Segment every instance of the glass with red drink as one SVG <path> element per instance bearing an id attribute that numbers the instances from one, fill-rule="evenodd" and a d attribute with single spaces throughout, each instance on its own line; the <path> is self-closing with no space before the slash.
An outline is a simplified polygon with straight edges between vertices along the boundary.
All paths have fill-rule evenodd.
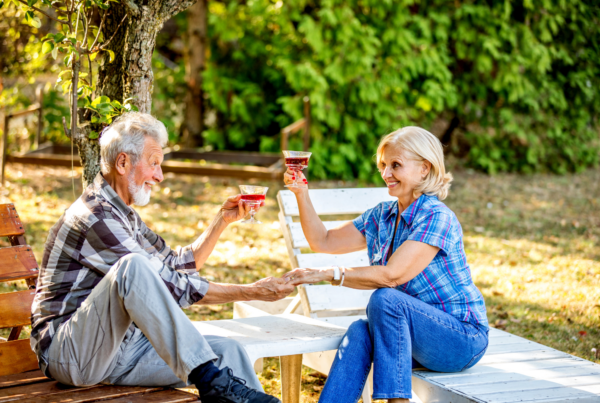
<path id="1" fill-rule="evenodd" d="M 289 185 L 285 185 L 285 187 L 291 187 L 306 188 L 306 185 L 298 182 L 298 172 L 299 172 L 308 167 L 308 163 L 311 153 L 309 152 L 284 150 L 283 152 L 285 159 L 285 164 L 288 168 L 296 173 L 295 177 L 294 182 Z"/>
<path id="2" fill-rule="evenodd" d="M 240 222 L 243 224 L 263 224 L 254 218 L 255 212 L 256 214 L 255 208 L 256 208 L 263 204 L 266 197 L 266 193 L 269 187 L 260 186 L 240 185 L 239 187 L 242 195 L 241 199 L 244 203 L 250 207 L 250 218 Z"/>

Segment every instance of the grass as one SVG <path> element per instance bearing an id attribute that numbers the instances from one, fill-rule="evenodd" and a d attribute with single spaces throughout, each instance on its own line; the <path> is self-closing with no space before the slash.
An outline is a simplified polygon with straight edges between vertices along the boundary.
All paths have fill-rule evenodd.
<path id="1" fill-rule="evenodd" d="M 600 349 L 600 201 L 600 169 L 592 169 L 579 174 L 562 176 L 542 175 L 523 176 L 508 174 L 489 176 L 458 168 L 454 173 L 456 178 L 446 203 L 457 215 L 463 227 L 465 247 L 475 282 L 486 299 L 490 323 L 496 327 L 577 356 L 600 363 L 591 353 L 592 348 Z M 257 215 L 264 224 L 260 226 L 230 225 L 201 271 L 210 281 L 248 283 L 269 275 L 279 276 L 289 269 L 287 253 L 277 219 L 276 192 L 282 188 L 280 183 L 271 182 L 266 205 Z M 205 229 L 225 198 L 237 193 L 238 180 L 168 174 L 165 181 L 156 187 L 149 205 L 137 209 L 144 220 L 172 246 L 189 244 Z M 6 188 L 0 188 L 0 202 L 14 201 L 26 227 L 26 236 L 40 262 L 42 257 L 43 245 L 49 229 L 74 199 L 69 170 L 60 168 L 41 168 L 22 165 L 7 165 L 8 182 Z M 195 306 L 185 311 L 193 320 L 212 320 L 232 317 L 232 303 L 220 306 Z M 325 378 L 312 370 L 303 368 L 302 401 L 317 402 Z M 276 395 L 280 393 L 279 364 L 276 359 L 267 359 L 260 378 L 266 391 Z M 355 183 L 329 181 L 311 183 L 312 188 L 360 186 Z M 0 285 L 0 293 L 25 287 L 21 281 Z M 76 194 L 81 192 L 80 172 L 75 173 Z"/>

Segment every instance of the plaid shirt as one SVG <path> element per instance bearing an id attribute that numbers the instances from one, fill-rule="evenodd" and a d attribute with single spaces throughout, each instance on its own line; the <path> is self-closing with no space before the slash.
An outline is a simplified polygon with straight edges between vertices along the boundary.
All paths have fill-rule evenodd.
<path id="1" fill-rule="evenodd" d="M 440 250 L 429 265 L 415 278 L 400 286 L 397 289 L 447 313 L 464 322 L 488 326 L 484 299 L 472 280 L 464 249 L 461 226 L 453 212 L 435 196 L 422 195 L 403 212 L 397 228 L 393 252 L 407 240 L 422 242 L 439 248 Z M 375 265 L 387 265 L 387 259 L 398 211 L 398 201 L 383 202 L 354 220 L 355 227 L 366 237 L 370 264 Z"/>
<path id="2" fill-rule="evenodd" d="M 81 196 L 64 213 L 50 231 L 46 243 L 34 301 L 32 307 L 32 322 L 31 345 L 39 360 L 41 369 L 47 374 L 46 352 L 58 327 L 70 318 L 114 264 L 121 258 L 132 252 L 147 257 L 149 269 L 156 270 L 175 299 L 183 309 L 202 299 L 208 290 L 208 281 L 196 275 L 194 256 L 190 245 L 175 251 L 166 245 L 164 240 L 146 226 L 135 210 L 126 205 L 99 173 L 93 183 L 86 188 Z"/>

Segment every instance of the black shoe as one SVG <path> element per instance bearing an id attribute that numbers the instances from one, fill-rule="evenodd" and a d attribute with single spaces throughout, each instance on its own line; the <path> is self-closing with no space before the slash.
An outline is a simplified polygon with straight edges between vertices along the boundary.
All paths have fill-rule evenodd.
<path id="1" fill-rule="evenodd" d="M 210 391 L 201 395 L 200 398 L 203 403 L 282 403 L 279 399 L 256 390 L 250 388 L 245 385 L 246 381 L 233 375 L 233 371 L 229 368 L 225 366 L 210 383 L 211 388 Z"/>

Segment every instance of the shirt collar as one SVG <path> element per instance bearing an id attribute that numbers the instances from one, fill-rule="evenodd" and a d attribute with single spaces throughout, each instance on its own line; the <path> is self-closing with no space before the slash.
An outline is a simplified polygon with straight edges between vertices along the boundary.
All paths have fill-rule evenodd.
<path id="1" fill-rule="evenodd" d="M 407 225 L 411 225 L 418 211 L 425 200 L 431 196 L 423 194 L 417 199 L 405 210 L 401 213 L 401 217 L 403 218 Z M 388 209 L 383 213 L 383 220 L 387 222 L 388 220 L 395 219 L 398 212 L 398 201 L 395 201 L 390 204 Z"/>
<path id="2" fill-rule="evenodd" d="M 96 176 L 94 180 L 94 187 L 97 192 L 102 194 L 107 201 L 115 207 L 122 213 L 126 216 L 133 213 L 133 209 L 127 205 L 105 179 L 100 172 Z"/>

